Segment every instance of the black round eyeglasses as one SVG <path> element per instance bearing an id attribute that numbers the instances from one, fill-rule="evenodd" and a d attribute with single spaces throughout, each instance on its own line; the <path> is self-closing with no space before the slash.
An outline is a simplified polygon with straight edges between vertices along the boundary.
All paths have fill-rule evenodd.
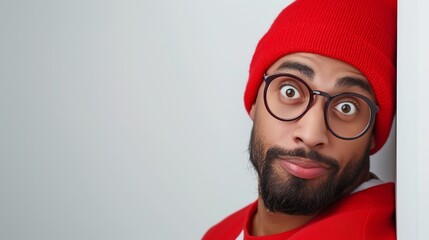
<path id="1" fill-rule="evenodd" d="M 341 139 L 348 140 L 357 139 L 366 133 L 375 120 L 375 116 L 379 108 L 374 102 L 365 96 L 352 92 L 347 92 L 331 95 L 325 92 L 311 89 L 305 81 L 298 77 L 291 74 L 282 73 L 268 76 L 264 76 L 265 85 L 264 94 L 264 101 L 267 111 L 275 118 L 281 121 L 293 121 L 302 117 L 311 107 L 314 101 L 314 95 L 322 96 L 327 98 L 324 107 L 324 118 L 327 129 L 335 136 Z"/>

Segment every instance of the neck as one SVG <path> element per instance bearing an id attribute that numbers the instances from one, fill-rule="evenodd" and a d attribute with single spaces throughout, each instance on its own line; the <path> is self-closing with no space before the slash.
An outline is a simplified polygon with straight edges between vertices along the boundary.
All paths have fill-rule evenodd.
<path id="1" fill-rule="evenodd" d="M 281 233 L 292 230 L 301 226 L 307 223 L 313 219 L 317 214 L 307 216 L 299 215 L 290 215 L 282 213 L 275 213 L 271 212 L 266 209 L 262 199 L 259 196 L 258 201 L 258 207 L 256 212 L 253 218 L 251 232 L 252 236 L 263 236 Z"/>

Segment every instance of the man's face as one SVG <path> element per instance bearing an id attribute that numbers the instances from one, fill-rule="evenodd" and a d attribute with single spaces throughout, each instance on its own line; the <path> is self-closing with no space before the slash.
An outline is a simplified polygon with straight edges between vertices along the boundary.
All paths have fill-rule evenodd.
<path id="1" fill-rule="evenodd" d="M 334 136 L 327 128 L 325 124 L 324 111 L 325 97 L 316 96 L 311 108 L 299 119 L 292 121 L 280 121 L 273 117 L 267 110 L 264 104 L 263 91 L 266 83 L 263 83 L 259 90 L 257 99 L 251 110 L 250 115 L 254 123 L 249 147 L 250 159 L 258 174 L 259 180 L 259 193 L 267 209 L 271 211 L 297 215 L 313 215 L 329 205 L 340 197 L 348 194 L 361 183 L 369 179 L 369 150 L 375 146 L 371 127 L 363 136 L 353 140 L 343 140 Z M 314 90 L 324 91 L 332 95 L 344 92 L 354 92 L 365 96 L 376 102 L 371 90 L 362 86 L 368 85 L 367 79 L 353 66 L 337 60 L 319 55 L 307 53 L 294 53 L 280 59 L 268 69 L 267 75 L 282 73 L 288 73 L 300 77 Z M 346 84 L 339 84 L 340 80 L 348 77 L 359 81 L 351 81 Z"/>

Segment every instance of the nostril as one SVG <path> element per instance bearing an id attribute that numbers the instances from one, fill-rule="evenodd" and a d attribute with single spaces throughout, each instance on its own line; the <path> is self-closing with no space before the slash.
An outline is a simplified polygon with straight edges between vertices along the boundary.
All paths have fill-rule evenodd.
<path id="1" fill-rule="evenodd" d="M 295 138 L 296 143 L 297 142 L 304 142 L 303 139 L 297 136 Z"/>

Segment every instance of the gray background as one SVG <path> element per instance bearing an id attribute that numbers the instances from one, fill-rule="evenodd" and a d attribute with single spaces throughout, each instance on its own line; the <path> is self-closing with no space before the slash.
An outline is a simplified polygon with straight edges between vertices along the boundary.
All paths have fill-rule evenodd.
<path id="1" fill-rule="evenodd" d="M 198 1 L 194 0 L 120 1 L 60 1 L 0 0 L 0 222 L 0 239 L 199 239 L 209 227 L 230 213 L 256 199 L 256 178 L 248 161 L 247 146 L 251 124 L 243 105 L 242 97 L 247 78 L 248 65 L 257 42 L 279 12 L 289 1 Z M 393 137 L 388 146 L 375 156 L 373 169 L 385 180 L 395 180 L 395 150 Z"/>

